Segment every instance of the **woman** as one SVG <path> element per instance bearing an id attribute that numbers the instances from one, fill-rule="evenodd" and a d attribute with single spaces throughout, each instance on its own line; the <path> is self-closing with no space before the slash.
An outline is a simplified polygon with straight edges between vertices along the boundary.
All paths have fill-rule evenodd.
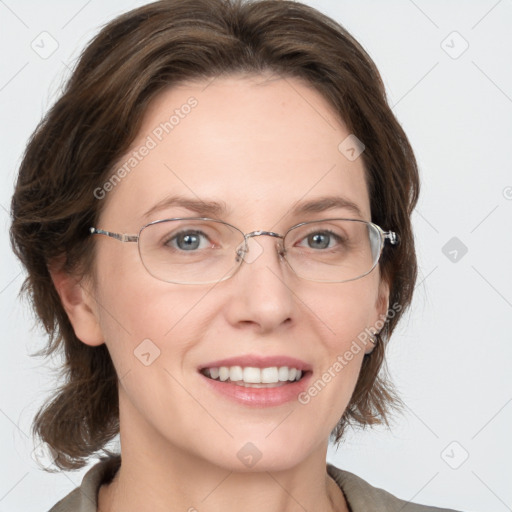
<path id="1" fill-rule="evenodd" d="M 419 180 L 412 148 L 387 104 L 379 73 L 366 53 L 342 27 L 308 6 L 284 1 L 171 0 L 150 4 L 122 16 L 105 27 L 84 52 L 64 92 L 33 135 L 22 162 L 12 205 L 12 237 L 14 249 L 29 272 L 25 287 L 50 337 L 47 354 L 64 347 L 67 382 L 35 417 L 34 432 L 49 445 L 59 469 L 83 468 L 88 457 L 102 450 L 108 455 L 85 475 L 82 485 L 55 505 L 52 511 L 261 510 L 441 510 L 407 503 L 349 473 L 325 463 L 329 437 L 339 443 L 347 426 L 386 423 L 390 410 L 401 403 L 381 373 L 386 343 L 411 299 L 417 272 L 410 216 L 418 198 Z M 104 446 L 120 433 L 121 454 L 110 453 Z"/>

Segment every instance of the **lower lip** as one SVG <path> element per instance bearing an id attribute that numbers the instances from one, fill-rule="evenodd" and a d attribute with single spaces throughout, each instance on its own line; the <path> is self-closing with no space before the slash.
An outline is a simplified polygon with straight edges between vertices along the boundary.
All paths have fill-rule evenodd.
<path id="1" fill-rule="evenodd" d="M 311 373 L 307 372 L 299 381 L 295 381 L 276 387 L 260 388 L 246 387 L 229 382 L 224 382 L 211 379 L 201 374 L 201 378 L 215 391 L 239 403 L 250 406 L 263 407 L 276 406 L 293 401 L 297 401 L 300 393 L 304 392 L 311 377 Z"/>

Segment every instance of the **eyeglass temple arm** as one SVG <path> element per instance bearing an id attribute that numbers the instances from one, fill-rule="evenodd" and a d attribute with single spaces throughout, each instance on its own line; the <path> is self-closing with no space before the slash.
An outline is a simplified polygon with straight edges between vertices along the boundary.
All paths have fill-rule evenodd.
<path id="1" fill-rule="evenodd" d="M 392 231 L 388 231 L 383 233 L 384 239 L 388 239 L 391 245 L 398 245 L 400 241 L 400 238 L 398 234 Z"/>
<path id="2" fill-rule="evenodd" d="M 98 234 L 107 236 L 113 238 L 122 242 L 138 242 L 138 235 L 131 235 L 115 233 L 91 227 L 89 229 L 90 234 Z"/>

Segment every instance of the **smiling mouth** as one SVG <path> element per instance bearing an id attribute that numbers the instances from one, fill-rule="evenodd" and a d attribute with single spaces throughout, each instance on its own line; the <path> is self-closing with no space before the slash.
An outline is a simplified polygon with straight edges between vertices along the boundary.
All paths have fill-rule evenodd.
<path id="1" fill-rule="evenodd" d="M 263 388 L 284 386 L 301 380 L 309 371 L 304 372 L 296 368 L 284 366 L 280 367 L 271 367 L 259 368 L 257 367 L 225 366 L 206 368 L 199 370 L 201 374 L 210 379 L 229 384 L 233 384 L 245 387 Z"/>

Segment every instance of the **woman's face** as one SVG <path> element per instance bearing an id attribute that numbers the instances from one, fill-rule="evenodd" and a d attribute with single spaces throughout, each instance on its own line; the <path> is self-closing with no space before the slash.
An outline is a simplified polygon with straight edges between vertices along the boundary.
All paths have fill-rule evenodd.
<path id="1" fill-rule="evenodd" d="M 356 340 L 387 311 L 388 287 L 380 282 L 379 267 L 363 278 L 345 283 L 312 282 L 299 278 L 278 258 L 276 237 L 262 236 L 253 239 L 253 261 L 243 263 L 234 277 L 216 284 L 200 285 L 171 284 L 154 278 L 142 265 L 136 245 L 96 235 L 95 279 L 85 296 L 91 311 L 90 322 L 74 323 L 79 337 L 91 346 L 106 342 L 119 378 L 122 443 L 136 445 L 147 452 L 192 456 L 231 470 L 289 468 L 324 450 L 330 433 L 345 410 L 354 389 L 365 353 L 373 347 Z M 284 234 L 288 228 L 303 221 L 337 217 L 371 220 L 370 205 L 362 159 L 341 144 L 350 134 L 320 95 L 297 79 L 270 79 L 261 75 L 222 77 L 208 82 L 184 85 L 162 93 L 150 106 L 137 139 L 115 169 L 121 180 L 97 193 L 106 204 L 97 227 L 114 232 L 136 234 L 143 225 L 163 218 L 213 216 L 237 227 L 245 233 L 261 229 Z M 303 367 L 303 378 L 295 383 L 275 385 L 265 389 L 211 381 L 200 369 L 224 365 L 229 367 Z M 301 205 L 330 197 L 341 198 L 356 205 L 360 212 L 343 205 L 324 209 L 325 203 L 296 214 Z M 211 202 L 223 208 L 217 211 L 205 209 Z M 316 392 L 307 391 L 320 379 Z"/>

